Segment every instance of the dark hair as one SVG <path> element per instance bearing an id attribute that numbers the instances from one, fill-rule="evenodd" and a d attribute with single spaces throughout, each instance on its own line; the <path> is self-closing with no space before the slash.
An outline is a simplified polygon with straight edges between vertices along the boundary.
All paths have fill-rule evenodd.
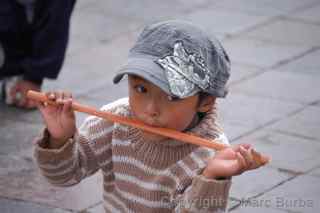
<path id="1" fill-rule="evenodd" d="M 199 94 L 198 106 L 200 106 L 201 102 L 208 97 L 211 96 L 209 93 L 201 92 Z"/>
<path id="2" fill-rule="evenodd" d="M 203 101 L 207 98 L 213 95 L 211 95 L 211 94 L 203 92 L 200 92 L 199 95 L 198 105 L 199 107 L 202 102 Z M 198 116 L 199 116 L 200 120 L 208 113 L 206 112 L 197 112 Z"/>

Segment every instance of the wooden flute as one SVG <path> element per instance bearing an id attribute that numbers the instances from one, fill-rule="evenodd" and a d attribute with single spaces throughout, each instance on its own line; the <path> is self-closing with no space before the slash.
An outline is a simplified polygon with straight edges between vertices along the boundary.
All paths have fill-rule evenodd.
<path id="1" fill-rule="evenodd" d="M 122 124 L 130 126 L 137 128 L 156 134 L 184 142 L 209 148 L 216 150 L 221 150 L 227 148 L 228 146 L 224 144 L 218 142 L 218 140 L 209 140 L 193 135 L 181 132 L 171 129 L 155 127 L 148 126 L 140 121 L 117 115 L 104 111 L 98 110 L 93 107 L 87 106 L 79 103 L 73 100 L 72 105 L 73 110 L 85 113 L 106 119 L 113 122 Z M 27 94 L 28 98 L 35 101 L 42 102 L 53 105 L 58 105 L 58 103 L 49 100 L 45 94 L 40 92 L 29 90 Z M 258 165 L 265 165 L 270 161 L 269 157 L 265 156 L 260 153 L 256 152 L 252 152 L 253 158 Z"/>

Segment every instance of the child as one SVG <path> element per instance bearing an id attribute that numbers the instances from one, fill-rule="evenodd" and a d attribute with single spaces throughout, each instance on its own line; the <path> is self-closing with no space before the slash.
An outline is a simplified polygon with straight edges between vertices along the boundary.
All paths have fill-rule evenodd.
<path id="1" fill-rule="evenodd" d="M 257 168 L 252 156 L 253 149 L 247 144 L 231 147 L 216 153 L 212 150 L 156 135 L 128 126 L 123 125 L 92 116 L 87 118 L 80 129 L 76 129 L 74 113 L 71 109 L 72 99 L 70 93 L 47 93 L 48 98 L 59 103 L 59 107 L 38 104 L 47 126 L 42 137 L 36 141 L 35 156 L 42 173 L 52 184 L 64 186 L 72 185 L 102 169 L 104 185 L 103 197 L 105 212 L 222 212 L 226 210 L 228 195 L 232 176 L 240 174 L 244 171 Z M 216 40 L 212 41 L 198 28 L 188 23 L 177 21 L 166 21 L 146 27 L 131 50 L 126 65 L 122 67 L 114 79 L 115 84 L 119 82 L 123 76 L 128 75 L 129 97 L 104 106 L 102 110 L 139 120 L 151 126 L 168 128 L 193 134 L 209 139 L 219 139 L 223 143 L 229 143 L 216 122 L 215 98 L 226 96 L 227 91 L 225 85 L 229 76 L 229 59 L 221 45 Z"/>

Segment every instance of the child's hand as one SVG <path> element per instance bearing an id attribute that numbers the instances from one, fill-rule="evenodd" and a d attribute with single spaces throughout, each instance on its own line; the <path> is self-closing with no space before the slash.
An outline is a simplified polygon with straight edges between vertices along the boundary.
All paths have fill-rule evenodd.
<path id="1" fill-rule="evenodd" d="M 248 170 L 256 169 L 261 166 L 253 160 L 253 156 L 252 152 L 255 152 L 249 144 L 241 144 L 236 146 L 230 147 L 220 151 L 218 151 L 214 157 L 210 159 L 207 166 L 202 173 L 205 177 L 213 179 L 222 178 L 227 178 L 233 176 L 238 175 Z"/>
<path id="2" fill-rule="evenodd" d="M 70 93 L 62 92 L 47 92 L 46 95 L 50 101 L 54 101 L 59 104 L 56 106 L 39 103 L 37 105 L 43 117 L 51 137 L 50 140 L 50 144 L 52 148 L 57 148 L 63 145 L 67 140 L 73 136 L 76 130 L 76 126 L 74 110 L 73 112 L 72 107 L 72 96 Z"/>

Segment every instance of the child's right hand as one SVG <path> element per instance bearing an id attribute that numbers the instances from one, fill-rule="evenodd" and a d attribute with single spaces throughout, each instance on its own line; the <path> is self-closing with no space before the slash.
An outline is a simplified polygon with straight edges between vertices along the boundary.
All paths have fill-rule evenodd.
<path id="1" fill-rule="evenodd" d="M 75 134 L 76 128 L 76 123 L 75 114 L 72 108 L 72 94 L 65 92 L 47 92 L 46 94 L 47 98 L 51 101 L 55 101 L 58 105 L 54 106 L 54 105 L 39 103 L 37 105 L 39 109 L 46 124 L 48 130 L 50 134 L 50 144 L 52 148 L 57 148 L 61 146 L 70 138 Z"/>

